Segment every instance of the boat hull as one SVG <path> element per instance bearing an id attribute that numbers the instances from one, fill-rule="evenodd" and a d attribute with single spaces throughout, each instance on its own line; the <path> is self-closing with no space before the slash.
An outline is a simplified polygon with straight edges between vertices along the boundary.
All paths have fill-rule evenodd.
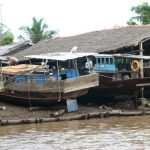
<path id="1" fill-rule="evenodd" d="M 127 80 L 109 81 L 105 82 L 100 79 L 100 83 L 98 87 L 93 87 L 95 88 L 90 89 L 87 95 L 88 98 L 94 98 L 100 100 L 103 98 L 111 98 L 121 100 L 126 100 L 133 97 L 138 96 L 140 97 L 141 95 L 140 91 L 141 85 L 140 87 L 137 85 L 141 84 L 145 84 L 150 83 L 150 78 L 148 77 L 144 78 L 128 79 Z M 147 91 L 149 91 L 149 87 L 145 87 L 145 95 L 143 96 L 149 96 Z"/>
<path id="2" fill-rule="evenodd" d="M 33 93 L 25 93 L 25 92 L 23 93 L 21 92 L 13 94 L 15 93 L 6 93 L 8 92 L 2 93 L 0 94 L 1 98 L 2 101 L 6 101 L 8 102 L 21 104 L 30 105 L 30 104 L 33 105 L 50 105 L 58 103 L 58 102 L 66 100 L 66 99 L 77 98 L 86 94 L 87 94 L 89 89 L 82 89 L 84 90 L 74 91 L 76 92 L 63 93 L 59 94 L 61 93 L 39 93 L 41 92 L 35 93 L 37 92 Z"/>
<path id="3" fill-rule="evenodd" d="M 33 104 L 51 104 L 56 103 L 60 100 L 68 99 L 73 98 L 77 98 L 88 93 L 89 88 L 93 87 L 98 86 L 99 83 L 98 78 L 98 74 L 94 73 L 95 74 L 90 74 L 74 78 L 66 79 L 67 80 L 44 81 L 44 83 L 35 82 L 35 80 L 31 80 L 31 78 L 27 81 L 29 82 L 20 82 L 16 81 L 12 82 L 9 83 L 4 86 L 4 91 L 0 93 L 1 96 L 4 96 L 3 100 L 5 101 L 5 100 L 13 102 L 25 103 L 29 103 L 30 102 Z"/>

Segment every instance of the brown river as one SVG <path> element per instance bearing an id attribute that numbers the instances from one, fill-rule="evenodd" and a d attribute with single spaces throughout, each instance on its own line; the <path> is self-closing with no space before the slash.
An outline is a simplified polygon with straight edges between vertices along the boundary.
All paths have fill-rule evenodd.
<path id="1" fill-rule="evenodd" d="M 150 116 L 144 116 L 139 117 L 119 117 L 103 119 L 94 119 L 90 120 L 58 122 L 38 124 L 25 125 L 7 126 L 0 127 L 0 150 L 45 150 L 87 150 L 100 150 L 98 149 L 107 150 L 150 150 Z"/>

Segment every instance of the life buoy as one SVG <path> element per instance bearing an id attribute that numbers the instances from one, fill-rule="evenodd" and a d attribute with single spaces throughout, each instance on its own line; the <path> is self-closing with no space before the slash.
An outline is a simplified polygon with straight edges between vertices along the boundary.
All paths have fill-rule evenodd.
<path id="1" fill-rule="evenodd" d="M 140 62 L 136 60 L 134 60 L 133 62 L 132 60 L 131 68 L 133 72 L 138 72 L 140 69 Z"/>

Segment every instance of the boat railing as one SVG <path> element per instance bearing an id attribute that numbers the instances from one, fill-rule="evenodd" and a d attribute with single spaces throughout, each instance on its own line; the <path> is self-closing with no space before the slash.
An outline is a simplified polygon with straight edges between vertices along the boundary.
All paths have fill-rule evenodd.
<path id="1" fill-rule="evenodd" d="M 22 83 L 24 84 L 26 82 L 36 83 L 41 84 L 45 83 L 49 81 L 50 76 L 49 74 L 45 75 L 38 74 L 38 75 L 33 74 L 31 75 L 23 75 L 17 76 L 14 80 L 13 77 L 11 82 L 13 81 L 18 83 Z M 64 70 L 63 72 L 61 72 L 59 77 L 57 76 L 59 75 L 54 73 L 54 77 L 56 80 L 56 81 L 61 79 L 62 80 L 66 80 L 74 78 L 81 77 L 78 75 L 80 74 L 75 72 L 69 71 L 68 70 L 66 74 Z"/>

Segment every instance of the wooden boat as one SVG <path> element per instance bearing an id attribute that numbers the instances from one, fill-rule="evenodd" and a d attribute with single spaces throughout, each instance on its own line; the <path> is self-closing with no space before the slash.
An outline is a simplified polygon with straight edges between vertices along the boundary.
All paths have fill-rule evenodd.
<path id="1" fill-rule="evenodd" d="M 94 65 L 94 71 L 99 73 L 99 82 L 100 82 L 99 86 L 89 90 L 88 97 L 93 98 L 95 97 L 97 99 L 108 98 L 112 99 L 113 98 L 121 100 L 128 99 L 132 98 L 136 96 L 140 96 L 141 98 L 141 88 L 145 87 L 145 93 L 149 90 L 150 84 L 150 56 L 131 55 L 127 54 L 112 54 L 114 55 L 108 54 L 97 54 L 95 55 L 96 61 Z M 144 61 L 143 66 L 141 66 L 141 59 Z"/>
<path id="2" fill-rule="evenodd" d="M 30 62 L 33 60 L 39 60 L 42 65 L 25 64 L 13 66 L 2 67 L 1 72 L 2 77 L 3 75 L 3 91 L 0 92 L 0 96 L 15 98 L 15 101 L 19 99 L 19 101 L 24 103 L 41 104 L 47 104 L 47 103 L 51 104 L 57 102 L 61 100 L 72 98 L 77 98 L 87 93 L 89 89 L 93 87 L 98 86 L 99 82 L 97 73 L 91 73 L 83 75 L 80 75 L 79 70 L 77 66 L 77 58 L 84 57 L 91 55 L 91 53 L 48 53 L 44 54 L 24 56 L 30 60 Z M 49 80 L 50 76 L 53 73 L 54 80 Z M 63 64 L 69 64 L 67 66 Z"/>

